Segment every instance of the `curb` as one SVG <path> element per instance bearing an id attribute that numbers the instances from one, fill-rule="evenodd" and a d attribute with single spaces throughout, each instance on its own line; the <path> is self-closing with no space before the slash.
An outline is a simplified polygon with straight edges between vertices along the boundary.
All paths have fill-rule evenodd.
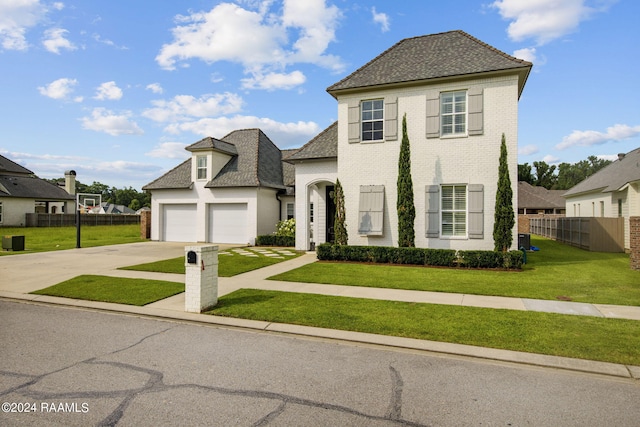
<path id="1" fill-rule="evenodd" d="M 542 367 L 640 380 L 640 366 L 632 366 L 612 363 L 571 358 L 480 347 L 468 345 L 415 339 L 374 334 L 295 325 L 216 316 L 147 307 L 131 306 L 120 304 L 70 299 L 66 298 L 17 293 L 0 291 L 0 299 L 18 301 L 25 303 L 47 304 L 126 314 L 171 321 L 182 321 L 222 327 L 243 329 L 334 340 L 355 343 L 457 356 Z"/>

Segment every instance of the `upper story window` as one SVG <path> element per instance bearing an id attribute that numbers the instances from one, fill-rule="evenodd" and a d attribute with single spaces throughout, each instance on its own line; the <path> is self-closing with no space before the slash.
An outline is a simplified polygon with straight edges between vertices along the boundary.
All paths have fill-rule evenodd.
<path id="1" fill-rule="evenodd" d="M 207 156 L 197 156 L 197 169 L 196 173 L 197 175 L 197 179 L 207 179 Z"/>
<path id="2" fill-rule="evenodd" d="M 466 134 L 467 128 L 467 95 L 466 91 L 457 91 L 455 92 L 443 92 L 441 95 L 441 136 Z"/>
<path id="3" fill-rule="evenodd" d="M 381 99 L 377 100 L 362 101 L 361 110 L 362 141 L 376 141 L 383 140 L 384 107 L 384 100 Z"/>

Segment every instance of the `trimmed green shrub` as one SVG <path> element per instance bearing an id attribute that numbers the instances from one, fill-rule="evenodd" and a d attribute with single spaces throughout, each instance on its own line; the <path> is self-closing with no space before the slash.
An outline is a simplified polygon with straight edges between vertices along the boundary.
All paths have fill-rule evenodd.
<path id="1" fill-rule="evenodd" d="M 256 236 L 256 246 L 271 246 L 294 247 L 295 245 L 295 237 L 285 236 L 269 235 Z"/>
<path id="2" fill-rule="evenodd" d="M 371 262 L 371 263 L 417 265 L 452 267 L 459 265 L 467 268 L 504 269 L 521 269 L 523 264 L 523 254 L 519 251 L 512 251 L 504 253 L 497 251 L 457 251 L 450 249 L 442 249 L 372 246 L 360 246 L 338 245 L 327 243 L 316 246 L 318 260 L 332 261 Z"/>
<path id="3" fill-rule="evenodd" d="M 521 269 L 523 264 L 523 256 L 522 252 L 518 251 L 500 252 L 502 251 L 486 251 L 477 250 L 473 251 L 458 251 L 458 255 L 461 261 L 462 266 L 468 268 L 483 268 L 487 269 L 492 268 L 515 269 Z"/>

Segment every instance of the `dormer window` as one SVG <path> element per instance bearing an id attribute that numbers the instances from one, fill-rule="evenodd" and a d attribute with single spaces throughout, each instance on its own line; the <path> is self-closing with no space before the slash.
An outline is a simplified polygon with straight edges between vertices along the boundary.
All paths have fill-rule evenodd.
<path id="1" fill-rule="evenodd" d="M 196 158 L 197 164 L 197 168 L 196 172 L 198 180 L 202 180 L 207 179 L 207 156 L 203 155 L 204 156 L 197 156 Z"/>

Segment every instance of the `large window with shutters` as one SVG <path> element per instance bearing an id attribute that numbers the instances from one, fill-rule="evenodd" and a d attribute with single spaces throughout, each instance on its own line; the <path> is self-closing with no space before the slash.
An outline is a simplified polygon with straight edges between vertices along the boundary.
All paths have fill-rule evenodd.
<path id="1" fill-rule="evenodd" d="M 426 198 L 425 202 L 426 210 L 426 238 L 459 238 L 484 239 L 484 186 L 480 184 L 448 184 L 446 185 L 426 185 Z"/>
<path id="2" fill-rule="evenodd" d="M 388 96 L 383 99 L 366 100 L 352 99 L 348 101 L 348 139 L 349 143 L 358 143 L 363 142 L 378 143 L 388 141 L 393 141 L 398 139 L 398 101 L 396 96 Z"/>
<path id="3" fill-rule="evenodd" d="M 482 88 L 473 86 L 466 90 L 440 92 L 433 90 L 427 92 L 426 101 L 426 138 L 452 137 L 462 137 L 480 135 L 484 134 L 484 92 Z"/>
<path id="4" fill-rule="evenodd" d="M 383 139 L 384 117 L 384 101 L 381 99 L 377 100 L 362 101 L 361 112 L 362 116 L 361 120 L 362 134 L 362 141 L 377 141 Z"/>

